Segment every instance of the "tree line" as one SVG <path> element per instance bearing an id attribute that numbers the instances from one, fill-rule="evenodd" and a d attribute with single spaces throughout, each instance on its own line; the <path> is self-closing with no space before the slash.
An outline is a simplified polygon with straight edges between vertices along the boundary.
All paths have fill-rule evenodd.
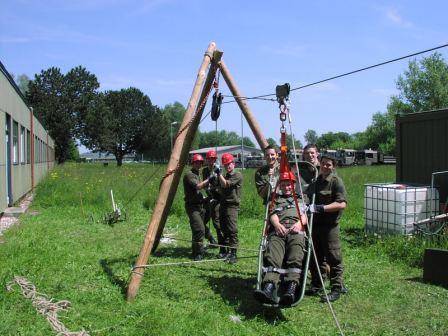
<path id="1" fill-rule="evenodd" d="M 116 156 L 118 166 L 122 164 L 123 157 L 127 154 L 137 154 L 151 160 L 165 160 L 169 158 L 171 147 L 171 133 L 175 135 L 185 113 L 185 107 L 177 101 L 160 108 L 152 103 L 149 97 L 137 88 L 133 87 L 116 90 L 99 91 L 100 84 L 96 76 L 83 67 L 78 66 L 63 74 L 59 68 L 53 67 L 42 71 L 31 80 L 25 75 L 18 76 L 16 82 L 24 94 L 28 104 L 34 108 L 34 112 L 55 142 L 55 153 L 58 164 L 70 159 L 75 159 L 77 154 L 76 143 L 80 143 L 90 150 L 112 153 Z M 326 149 L 348 148 L 359 149 L 369 148 L 379 150 L 386 154 L 395 154 L 395 116 L 400 113 L 404 114 L 437 109 L 448 107 L 448 65 L 438 52 L 419 61 L 410 61 L 407 70 L 397 78 L 397 87 L 399 94 L 391 97 L 385 113 L 378 112 L 373 115 L 371 124 L 364 131 L 351 134 L 344 132 L 330 132 L 319 135 L 312 128 L 305 133 L 305 142 L 317 144 L 319 148 Z M 236 132 L 221 131 L 198 132 L 193 142 L 192 149 L 228 145 L 240 145 L 255 146 L 248 137 L 241 138 Z M 292 136 L 287 138 L 288 146 L 292 148 Z M 301 142 L 295 139 L 296 148 L 302 148 Z M 278 145 L 274 139 L 269 138 L 268 143 Z"/>
<path id="2" fill-rule="evenodd" d="M 448 66 L 440 53 L 435 53 L 419 61 L 414 60 L 409 62 L 408 68 L 403 74 L 399 76 L 396 83 L 399 94 L 391 97 L 385 113 L 378 112 L 373 115 L 371 123 L 365 131 L 352 134 L 344 132 L 331 132 L 325 133 L 319 136 L 314 130 L 308 130 L 305 134 L 305 139 L 307 143 L 315 143 L 319 148 L 326 149 L 337 149 L 341 148 L 360 149 L 371 149 L 378 150 L 388 155 L 395 155 L 395 118 L 397 114 L 406 114 L 418 112 L 429 111 L 448 107 Z"/>

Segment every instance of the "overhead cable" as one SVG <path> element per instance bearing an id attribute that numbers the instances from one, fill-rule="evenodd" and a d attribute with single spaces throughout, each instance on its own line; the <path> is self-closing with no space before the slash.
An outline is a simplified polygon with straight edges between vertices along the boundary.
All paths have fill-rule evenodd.
<path id="1" fill-rule="evenodd" d="M 351 71 L 327 78 L 307 84 L 293 88 L 289 91 L 294 91 L 299 90 L 319 84 L 339 78 L 354 74 L 360 72 L 381 66 L 401 60 L 419 55 L 447 47 L 448 47 L 448 43 L 446 44 L 440 45 L 432 48 L 410 54 L 389 60 L 379 63 Z M 271 94 L 267 94 L 250 97 L 236 96 L 227 95 L 224 97 L 229 97 L 238 98 L 244 100 L 253 100 L 257 99 L 262 100 L 268 100 L 277 101 L 274 99 L 267 99 L 267 97 L 275 96 L 275 92 Z M 236 100 L 232 100 L 221 103 L 223 104 L 236 102 Z"/>

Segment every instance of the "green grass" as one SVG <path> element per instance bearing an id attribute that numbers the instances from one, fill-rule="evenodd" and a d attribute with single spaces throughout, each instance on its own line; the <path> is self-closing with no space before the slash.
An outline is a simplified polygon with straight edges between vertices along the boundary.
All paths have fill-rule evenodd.
<path id="1" fill-rule="evenodd" d="M 16 275 L 23 275 L 36 285 L 38 291 L 56 300 L 70 300 L 73 308 L 60 314 L 62 320 L 71 331 L 87 330 L 91 335 L 338 335 L 327 306 L 319 302 L 318 298 L 306 298 L 294 309 L 273 310 L 260 307 L 252 297 L 256 274 L 257 261 L 253 258 L 241 259 L 236 266 L 220 262 L 191 267 L 159 267 L 146 270 L 136 301 L 132 303 L 125 302 L 124 295 L 131 266 L 139 252 L 164 169 L 147 165 L 125 165 L 121 167 L 80 164 L 66 164 L 55 169 L 39 186 L 32 208 L 38 214 L 22 216 L 20 225 L 8 230 L 0 247 L 0 335 L 52 335 L 51 329 L 46 321 L 21 294 L 17 286 L 9 293 L 4 287 Z M 421 250 L 421 246 L 407 244 L 405 239 L 383 240 L 365 238 L 363 232 L 363 183 L 394 181 L 394 167 L 349 167 L 339 171 L 348 189 L 349 205 L 342 220 L 346 283 L 351 292 L 333 305 L 346 335 L 448 335 L 448 289 L 421 282 L 422 269 L 412 266 L 418 255 L 407 260 L 404 256 Z M 239 224 L 241 247 L 257 250 L 262 224 L 263 208 L 253 185 L 253 170 L 246 170 L 242 208 Z M 164 230 L 182 239 L 190 239 L 189 225 L 183 209 L 183 191 L 180 187 Z M 161 244 L 149 263 L 189 261 L 190 247 L 188 242 L 179 241 L 169 245 Z M 117 201 L 125 208 L 129 219 L 111 226 L 99 222 L 102 215 L 111 209 L 109 194 L 111 187 Z M 240 256 L 254 256 L 254 251 L 241 251 Z M 141 188 L 150 175 L 158 176 Z M 242 322 L 233 322 L 230 316 L 237 316 Z M 140 192 L 129 202 L 139 188 Z"/>

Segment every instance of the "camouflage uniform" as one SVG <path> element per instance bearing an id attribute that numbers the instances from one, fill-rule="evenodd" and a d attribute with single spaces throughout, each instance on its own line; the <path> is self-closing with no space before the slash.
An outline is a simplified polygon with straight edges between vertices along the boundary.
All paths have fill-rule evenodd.
<path id="1" fill-rule="evenodd" d="M 224 239 L 222 231 L 220 224 L 219 217 L 220 199 L 221 197 L 218 190 L 219 182 L 217 177 L 215 181 L 207 187 L 206 191 L 207 197 L 205 200 L 204 206 L 205 210 L 204 223 L 206 226 L 206 232 L 208 229 L 210 237 L 211 235 L 207 224 L 211 218 L 214 227 L 216 231 L 217 235 L 218 245 L 224 245 Z M 202 169 L 202 175 L 204 181 L 209 178 L 211 174 L 210 168 L 207 166 Z"/>
<path id="2" fill-rule="evenodd" d="M 269 203 L 270 195 L 269 190 L 274 191 L 275 187 L 278 180 L 279 172 L 279 166 L 277 163 L 274 167 L 274 174 L 272 175 L 273 179 L 268 175 L 270 167 L 269 165 L 265 165 L 257 170 L 255 174 L 255 184 L 259 195 L 263 200 L 263 204 L 266 205 Z"/>
<path id="3" fill-rule="evenodd" d="M 219 210 L 219 216 L 222 232 L 224 237 L 225 245 L 236 249 L 238 245 L 238 233 L 237 224 L 239 208 L 241 197 L 241 190 L 243 178 L 242 174 L 240 172 L 232 171 L 231 173 L 227 173 L 224 177 L 229 185 L 224 188 L 220 187 L 221 202 Z"/>
<path id="4" fill-rule="evenodd" d="M 271 282 L 277 285 L 279 281 L 280 277 L 279 269 L 285 269 L 287 272 L 284 278 L 285 282 L 294 281 L 299 282 L 305 247 L 305 239 L 304 232 L 296 233 L 288 233 L 284 238 L 277 235 L 272 224 L 269 230 L 267 248 L 264 254 L 264 265 L 266 273 L 263 279 L 263 283 L 267 282 Z M 283 196 L 279 195 L 275 202 L 274 208 L 269 215 L 277 214 L 279 221 L 285 228 L 289 229 L 299 221 L 299 216 L 292 196 Z"/>
<path id="5" fill-rule="evenodd" d="M 197 184 L 200 183 L 199 171 L 193 168 L 184 175 L 183 179 L 185 208 L 189 219 L 192 232 L 192 247 L 193 257 L 203 253 L 203 241 L 205 234 L 205 226 L 203 220 L 204 211 L 203 208 L 203 196 L 200 190 L 197 189 Z"/>
<path id="6" fill-rule="evenodd" d="M 332 289 L 341 289 L 343 286 L 343 269 L 341 247 L 339 235 L 340 231 L 339 223 L 343 210 L 337 212 L 329 213 L 316 213 L 314 219 L 312 236 L 315 252 L 320 266 L 325 260 L 330 267 L 330 282 Z M 342 180 L 334 173 L 332 173 L 325 178 L 320 174 L 315 184 L 316 198 L 315 204 L 327 205 L 335 202 L 347 202 L 347 197 L 345 188 Z M 322 287 L 319 279 L 315 263 L 313 258 L 311 265 L 312 275 L 312 285 L 316 287 Z"/>

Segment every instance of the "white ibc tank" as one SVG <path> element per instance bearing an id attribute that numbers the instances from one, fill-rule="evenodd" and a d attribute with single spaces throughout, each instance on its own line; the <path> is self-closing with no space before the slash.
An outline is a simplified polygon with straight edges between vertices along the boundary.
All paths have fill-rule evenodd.
<path id="1" fill-rule="evenodd" d="M 367 232 L 405 234 L 412 234 L 414 230 L 413 223 L 423 219 L 429 218 L 432 210 L 433 215 L 438 213 L 439 209 L 439 195 L 437 189 L 428 187 L 418 187 L 399 184 L 370 184 L 365 185 L 364 202 L 364 209 L 365 227 Z"/>

